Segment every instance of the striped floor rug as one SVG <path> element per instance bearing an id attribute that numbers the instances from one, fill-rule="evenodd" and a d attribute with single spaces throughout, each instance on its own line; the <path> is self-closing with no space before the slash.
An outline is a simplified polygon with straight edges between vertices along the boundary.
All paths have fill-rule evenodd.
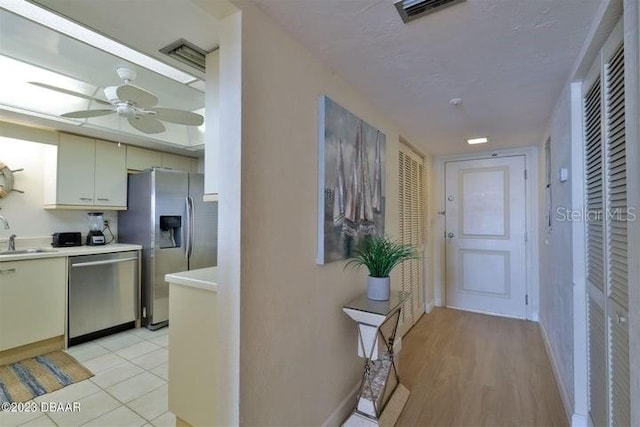
<path id="1" fill-rule="evenodd" d="M 92 377 L 94 374 L 69 355 L 60 350 L 50 353 L 7 365 L 0 366 L 0 402 L 26 402 L 40 395 L 57 390 L 74 383 Z"/>

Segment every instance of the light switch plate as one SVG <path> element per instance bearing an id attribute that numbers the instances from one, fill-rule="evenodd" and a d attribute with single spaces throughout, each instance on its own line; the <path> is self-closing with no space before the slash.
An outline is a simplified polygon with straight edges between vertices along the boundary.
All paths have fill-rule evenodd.
<path id="1" fill-rule="evenodd" d="M 568 169 L 566 168 L 560 168 L 559 173 L 559 178 L 560 182 L 564 182 L 568 181 L 569 176 L 568 173 Z"/>

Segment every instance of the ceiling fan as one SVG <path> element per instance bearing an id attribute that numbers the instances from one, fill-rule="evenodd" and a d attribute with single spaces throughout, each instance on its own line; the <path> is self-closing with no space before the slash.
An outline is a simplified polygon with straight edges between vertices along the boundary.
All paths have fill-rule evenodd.
<path id="1" fill-rule="evenodd" d="M 119 77 L 123 80 L 124 84 L 104 88 L 103 92 L 108 102 L 91 96 L 39 82 L 30 82 L 31 84 L 70 95 L 94 101 L 99 104 L 108 106 L 112 108 L 83 110 L 66 113 L 60 116 L 68 118 L 89 118 L 112 114 L 116 114 L 127 119 L 131 126 L 146 134 L 152 134 L 164 132 L 166 128 L 160 121 L 190 126 L 198 126 L 203 124 L 204 120 L 202 115 L 184 110 L 154 107 L 158 102 L 158 98 L 153 94 L 130 83 L 136 79 L 136 71 L 119 66 L 116 70 Z"/>

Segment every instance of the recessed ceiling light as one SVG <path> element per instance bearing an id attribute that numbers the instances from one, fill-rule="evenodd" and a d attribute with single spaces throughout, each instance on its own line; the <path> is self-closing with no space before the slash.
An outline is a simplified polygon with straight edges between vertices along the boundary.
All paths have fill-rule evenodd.
<path id="1" fill-rule="evenodd" d="M 487 141 L 489 140 L 485 137 L 481 137 L 483 138 L 477 138 L 469 139 L 467 140 L 468 144 L 472 145 L 477 144 L 481 144 L 489 142 Z"/>

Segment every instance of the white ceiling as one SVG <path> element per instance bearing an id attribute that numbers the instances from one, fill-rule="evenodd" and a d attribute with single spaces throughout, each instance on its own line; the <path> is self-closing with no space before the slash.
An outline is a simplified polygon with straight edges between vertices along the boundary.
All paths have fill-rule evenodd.
<path id="1" fill-rule="evenodd" d="M 254 0 L 262 9 L 395 121 L 409 142 L 434 154 L 447 154 L 532 145 L 540 143 L 553 106 L 567 80 L 601 0 L 468 0 L 404 25 L 391 0 Z M 467 137 L 488 136 L 490 143 L 471 147 L 466 144 Z M 457 109 L 448 103 L 451 98 L 462 98 L 463 102 Z"/>
<path id="2" fill-rule="evenodd" d="M 134 0 L 130 1 L 98 0 L 30 0 L 95 30 L 138 51 L 144 52 L 151 56 L 203 79 L 204 74 L 159 52 L 160 49 L 182 37 L 208 52 L 218 47 L 218 21 L 211 15 L 206 13 L 190 0 Z"/>
<path id="3" fill-rule="evenodd" d="M 188 86 L 147 69 L 0 8 L 0 118 L 30 125 L 41 126 L 155 148 L 161 143 L 166 150 L 181 152 L 203 150 L 203 127 L 192 127 L 165 123 L 166 132 L 150 135 L 139 132 L 115 114 L 87 119 L 65 119 L 58 116 L 67 112 L 102 107 L 84 99 L 35 86 L 28 83 L 33 81 L 77 92 L 104 100 L 103 87 L 122 84 L 115 67 L 124 66 L 138 72 L 135 84 L 157 94 L 160 107 L 176 108 L 201 113 L 204 106 L 203 81 L 194 79 Z M 217 46 L 217 21 L 186 0 L 154 0 L 157 9 L 148 1 L 130 2 L 131 15 L 126 13 L 123 2 L 70 2 L 61 0 L 55 2 L 56 12 L 64 16 L 71 3 L 75 11 L 70 18 L 91 27 L 100 27 L 98 31 L 139 51 L 143 51 L 192 75 L 203 76 L 200 72 L 172 59 L 157 50 L 180 37 L 189 38 L 210 49 Z M 196 25 L 200 30 L 188 31 L 189 25 Z M 174 19 L 182 23 L 178 26 L 172 25 Z M 162 34 L 162 28 L 173 28 Z"/>
<path id="4" fill-rule="evenodd" d="M 253 0 L 256 4 L 396 122 L 405 138 L 415 145 L 433 154 L 447 154 L 532 145 L 540 143 L 553 106 L 569 75 L 601 0 L 468 0 L 406 25 L 402 23 L 391 0 Z M 198 6 L 198 0 L 137 0 L 125 1 L 85 0 L 34 0 L 54 10 L 139 50 L 180 67 L 184 66 L 167 58 L 156 50 L 181 36 L 208 50 L 217 45 L 218 36 L 215 18 Z M 469 147 L 464 140 L 479 136 L 489 136 L 490 143 Z M 462 98 L 462 104 L 456 108 L 449 104 L 451 98 Z"/>

